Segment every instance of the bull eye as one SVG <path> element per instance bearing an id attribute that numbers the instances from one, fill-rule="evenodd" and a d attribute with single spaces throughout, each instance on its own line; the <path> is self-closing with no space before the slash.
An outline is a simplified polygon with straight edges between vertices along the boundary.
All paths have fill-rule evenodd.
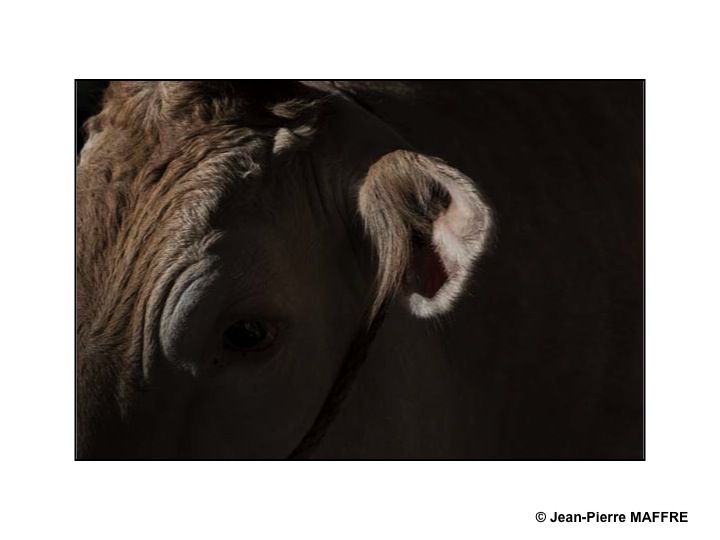
<path id="1" fill-rule="evenodd" d="M 270 326 L 262 322 L 256 321 L 238 321 L 227 328 L 223 334 L 223 347 L 227 350 L 245 352 L 255 351 L 264 349 L 270 346 L 275 337 L 274 332 Z"/>

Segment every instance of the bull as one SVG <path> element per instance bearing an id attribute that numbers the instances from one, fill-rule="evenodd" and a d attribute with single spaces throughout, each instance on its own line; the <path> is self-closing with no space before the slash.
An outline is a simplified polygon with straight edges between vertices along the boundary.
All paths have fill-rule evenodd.
<path id="1" fill-rule="evenodd" d="M 635 82 L 336 83 L 168 82 L 111 82 L 99 113 L 86 121 L 87 140 L 78 159 L 76 208 L 77 358 L 77 450 L 79 458 L 263 458 L 306 457 L 543 458 L 642 457 L 642 154 L 641 85 Z"/>

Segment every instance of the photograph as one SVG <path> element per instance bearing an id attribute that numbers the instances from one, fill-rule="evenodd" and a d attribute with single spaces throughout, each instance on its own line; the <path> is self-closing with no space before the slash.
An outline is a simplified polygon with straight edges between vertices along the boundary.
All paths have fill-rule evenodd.
<path id="1" fill-rule="evenodd" d="M 75 79 L 75 306 L 74 424 L 75 460 L 645 460 L 645 79 L 361 79 L 339 80 L 179 79 L 173 80 Z"/>
<path id="2" fill-rule="evenodd" d="M 718 135 L 720 120 L 717 7 L 694 0 L 679 5 L 636 1 L 387 2 L 152 2 L 11 4 L 4 8 L 3 163 L 2 374 L 0 378 L 2 539 L 143 540 L 575 540 L 720 539 L 716 487 L 720 482 L 718 307 L 720 303 Z"/>

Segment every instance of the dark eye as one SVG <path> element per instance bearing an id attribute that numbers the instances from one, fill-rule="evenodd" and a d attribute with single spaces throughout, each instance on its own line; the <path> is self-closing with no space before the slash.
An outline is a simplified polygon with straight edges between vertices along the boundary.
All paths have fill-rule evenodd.
<path id="1" fill-rule="evenodd" d="M 271 344 L 275 337 L 275 332 L 270 326 L 262 322 L 256 321 L 239 321 L 228 327 L 223 334 L 223 347 L 228 350 L 245 352 L 265 349 Z"/>

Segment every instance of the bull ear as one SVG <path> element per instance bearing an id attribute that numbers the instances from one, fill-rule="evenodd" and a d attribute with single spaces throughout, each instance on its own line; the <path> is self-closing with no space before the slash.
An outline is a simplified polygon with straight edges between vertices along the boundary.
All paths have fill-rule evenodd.
<path id="1" fill-rule="evenodd" d="M 419 317 L 431 317 L 447 312 L 462 292 L 474 263 L 483 252 L 491 223 L 490 210 L 469 178 L 438 159 L 403 150 L 398 150 L 384 156 L 371 166 L 359 192 L 359 208 L 367 233 L 375 247 L 379 263 L 374 311 L 378 309 L 386 298 L 398 291 L 403 295 L 411 312 Z"/>

